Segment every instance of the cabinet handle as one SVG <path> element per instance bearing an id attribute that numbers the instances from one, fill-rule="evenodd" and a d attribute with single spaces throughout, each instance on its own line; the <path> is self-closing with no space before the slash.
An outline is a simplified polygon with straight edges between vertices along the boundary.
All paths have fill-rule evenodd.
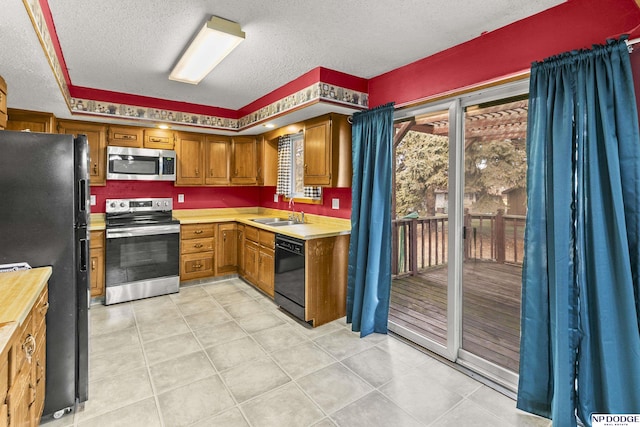
<path id="1" fill-rule="evenodd" d="M 235 176 L 238 176 L 239 172 L 237 168 L 235 171 Z"/>
<path id="2" fill-rule="evenodd" d="M 151 142 L 162 142 L 161 138 L 155 137 L 150 137 L 149 140 Z"/>
<path id="3" fill-rule="evenodd" d="M 31 359 L 36 349 L 36 341 L 33 335 L 29 334 L 26 338 L 24 343 L 22 345 L 22 349 L 24 350 L 28 362 L 31 363 Z"/>
<path id="4" fill-rule="evenodd" d="M 97 170 L 98 166 L 97 163 L 94 163 L 93 168 L 93 172 L 94 174 L 98 174 L 98 168 Z"/>
<path id="5" fill-rule="evenodd" d="M 213 177 L 213 169 L 210 169 L 209 174 L 210 177 Z"/>
<path id="6" fill-rule="evenodd" d="M 308 166 L 306 163 L 304 166 L 305 173 L 307 171 L 308 167 Z"/>
<path id="7" fill-rule="evenodd" d="M 198 176 L 199 176 L 199 168 L 195 168 L 195 175 Z"/>
<path id="8" fill-rule="evenodd" d="M 203 266 L 200 264 L 193 264 L 193 268 L 198 269 L 199 269 Z"/>
<path id="9" fill-rule="evenodd" d="M 135 139 L 135 136 L 133 135 L 128 135 L 124 134 L 126 135 L 121 135 L 122 139 L 127 139 L 132 140 L 130 139 Z"/>
<path id="10" fill-rule="evenodd" d="M 227 236 L 226 232 L 223 232 L 223 241 L 226 242 L 226 238 Z"/>
<path id="11" fill-rule="evenodd" d="M 202 230 L 198 229 L 200 230 L 196 230 L 195 229 L 194 234 L 202 234 L 203 232 L 203 230 Z"/>
<path id="12" fill-rule="evenodd" d="M 91 264 L 91 271 L 95 271 L 96 267 L 96 260 L 94 259 L 92 259 Z"/>
<path id="13" fill-rule="evenodd" d="M 199 243 L 198 243 L 194 245 L 195 248 L 199 248 L 203 247 L 203 244 Z"/>

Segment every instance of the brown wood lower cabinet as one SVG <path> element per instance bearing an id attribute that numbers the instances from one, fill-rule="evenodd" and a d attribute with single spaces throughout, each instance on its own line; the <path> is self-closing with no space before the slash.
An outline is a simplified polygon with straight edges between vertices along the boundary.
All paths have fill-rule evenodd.
<path id="1" fill-rule="evenodd" d="M 45 318 L 48 307 L 48 291 L 45 287 L 23 323 L 19 326 L 13 335 L 11 342 L 0 356 L 0 426 L 19 427 L 34 427 L 39 425 L 40 420 L 44 406 L 46 365 L 46 325 Z"/>
<path id="2" fill-rule="evenodd" d="M 180 268 L 180 279 L 183 281 L 214 276 L 215 272 L 214 255 L 214 248 L 215 224 L 211 223 L 203 223 L 201 224 L 189 224 L 181 226 L 181 245 Z"/>
<path id="3" fill-rule="evenodd" d="M 216 276 L 236 273 L 238 269 L 237 255 L 238 233 L 236 222 L 217 223 L 216 233 L 217 231 L 216 240 L 217 245 L 216 258 Z"/>
<path id="4" fill-rule="evenodd" d="M 244 230 L 244 249 L 243 256 L 244 268 L 243 277 L 272 298 L 274 295 L 274 259 L 275 233 L 245 225 Z"/>
<path id="5" fill-rule="evenodd" d="M 102 230 L 90 232 L 90 291 L 91 297 L 97 297 L 104 296 L 105 290 L 105 250 L 104 246 L 105 232 Z"/>
<path id="6" fill-rule="evenodd" d="M 306 241 L 305 260 L 306 304 L 305 313 L 306 321 L 312 321 L 314 327 L 337 319 L 346 315 L 346 300 L 348 265 L 349 235 L 337 236 L 310 240 Z"/>

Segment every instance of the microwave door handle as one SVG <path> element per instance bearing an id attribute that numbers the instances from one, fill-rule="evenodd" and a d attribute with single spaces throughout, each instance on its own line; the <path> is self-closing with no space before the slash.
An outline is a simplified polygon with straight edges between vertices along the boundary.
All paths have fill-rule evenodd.
<path id="1" fill-rule="evenodd" d="M 163 167 L 163 157 L 161 154 L 158 158 L 159 166 L 158 165 L 159 176 L 161 176 L 164 174 Z"/>

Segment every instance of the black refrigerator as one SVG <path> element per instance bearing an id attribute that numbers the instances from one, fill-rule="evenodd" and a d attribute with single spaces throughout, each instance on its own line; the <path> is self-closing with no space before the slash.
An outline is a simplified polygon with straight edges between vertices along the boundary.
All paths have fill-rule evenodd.
<path id="1" fill-rule="evenodd" d="M 89 256 L 89 215 L 88 144 L 85 135 L 78 136 L 8 131 L 0 131 L 0 264 L 26 262 L 32 267 L 52 266 L 52 275 L 49 280 L 49 308 L 46 318 L 46 388 L 44 416 L 73 410 L 77 404 L 87 400 L 88 378 L 88 338 L 89 274 L 87 267 Z"/>

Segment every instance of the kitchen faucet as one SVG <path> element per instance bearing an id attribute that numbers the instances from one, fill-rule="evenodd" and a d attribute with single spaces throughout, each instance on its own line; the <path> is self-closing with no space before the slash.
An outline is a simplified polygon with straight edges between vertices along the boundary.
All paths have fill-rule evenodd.
<path id="1" fill-rule="evenodd" d="M 291 213 L 289 214 L 288 219 L 297 223 L 304 223 L 304 212 L 301 211 L 299 217 L 296 217 L 295 208 L 294 210 L 295 204 L 294 200 L 292 197 L 289 201 L 289 208 L 291 209 Z"/>

